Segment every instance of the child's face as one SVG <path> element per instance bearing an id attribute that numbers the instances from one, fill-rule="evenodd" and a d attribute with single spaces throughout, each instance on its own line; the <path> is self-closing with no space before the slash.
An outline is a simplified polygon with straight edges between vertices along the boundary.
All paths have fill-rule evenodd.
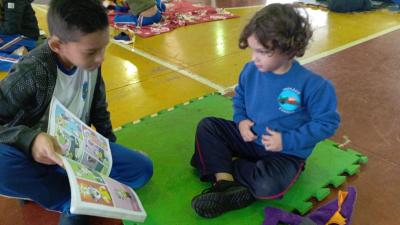
<path id="1" fill-rule="evenodd" d="M 80 68 L 88 70 L 92 70 L 96 69 L 101 65 L 104 60 L 104 55 L 106 46 L 109 42 L 109 33 L 108 28 L 106 29 L 84 35 L 80 37 L 79 41 L 73 42 L 61 42 L 59 48 L 57 52 L 62 62 L 67 68 L 69 67 L 76 66 Z"/>
<path id="2" fill-rule="evenodd" d="M 278 50 L 276 49 L 272 51 L 267 49 L 259 42 L 254 34 L 247 39 L 249 48 L 252 49 L 252 60 L 255 64 L 259 71 L 264 72 L 272 72 L 276 74 L 282 74 L 288 71 L 290 67 L 291 60 L 287 55 L 283 54 Z"/>

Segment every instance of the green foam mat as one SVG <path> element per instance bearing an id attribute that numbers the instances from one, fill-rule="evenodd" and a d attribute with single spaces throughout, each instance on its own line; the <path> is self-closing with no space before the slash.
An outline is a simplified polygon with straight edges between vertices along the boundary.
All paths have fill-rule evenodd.
<path id="1" fill-rule="evenodd" d="M 205 219 L 197 216 L 191 207 L 191 199 L 211 184 L 200 182 L 196 172 L 189 164 L 190 159 L 194 150 L 194 136 L 197 123 L 203 118 L 209 116 L 214 116 L 231 119 L 232 115 L 232 103 L 230 99 L 219 95 L 213 94 L 168 109 L 117 129 L 116 134 L 118 138 L 118 143 L 140 150 L 148 154 L 154 163 L 154 175 L 151 181 L 139 190 L 137 192 L 147 212 L 148 216 L 144 224 L 155 225 L 195 225 L 199 224 L 216 225 L 228 224 L 233 225 L 261 224 L 263 220 L 263 207 L 268 206 L 274 206 L 304 214 L 312 208 L 311 198 L 321 200 L 330 194 L 330 190 L 326 185 L 332 185 L 336 187 L 343 183 L 346 179 L 344 174 L 352 175 L 359 171 L 360 163 L 366 163 L 368 158 L 351 149 L 342 150 L 333 142 L 329 140 L 319 143 L 307 161 L 306 168 L 297 181 L 284 197 L 279 200 L 259 200 L 247 208 L 226 213 L 217 218 Z M 124 220 L 124 225 L 132 225 L 137 223 Z"/>

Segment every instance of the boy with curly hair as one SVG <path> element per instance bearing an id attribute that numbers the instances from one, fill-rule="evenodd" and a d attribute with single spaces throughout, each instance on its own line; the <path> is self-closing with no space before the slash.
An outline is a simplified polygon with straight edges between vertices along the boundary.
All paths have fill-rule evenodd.
<path id="1" fill-rule="evenodd" d="M 300 65 L 294 58 L 303 56 L 312 34 L 308 21 L 295 6 L 288 4 L 271 4 L 257 12 L 241 33 L 238 46 L 243 49 L 249 47 L 252 51 L 252 60 L 245 65 L 240 75 L 233 100 L 234 115 L 233 121 L 212 117 L 205 118 L 198 125 L 195 140 L 195 152 L 190 163 L 199 171 L 201 181 L 215 182 L 212 186 L 193 198 L 192 206 L 198 215 L 208 218 L 217 216 L 227 211 L 246 207 L 256 199 L 272 199 L 281 198 L 298 178 L 308 157 L 317 143 L 333 135 L 338 127 L 340 120 L 334 86 L 327 80 Z"/>

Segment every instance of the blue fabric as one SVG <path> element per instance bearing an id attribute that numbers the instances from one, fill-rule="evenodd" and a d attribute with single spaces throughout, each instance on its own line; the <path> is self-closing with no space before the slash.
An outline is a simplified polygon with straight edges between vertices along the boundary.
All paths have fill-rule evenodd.
<path id="1" fill-rule="evenodd" d="M 17 62 L 22 58 L 22 56 L 10 54 L 2 53 L 0 51 L 0 71 L 9 71 L 10 68 Z"/>
<path id="2" fill-rule="evenodd" d="M 294 155 L 305 159 L 309 156 L 316 143 L 333 135 L 338 127 L 340 120 L 339 114 L 336 110 L 337 106 L 337 101 L 334 87 L 329 81 L 303 67 L 296 61 L 294 61 L 292 67 L 287 73 L 280 75 L 275 74 L 271 72 L 260 72 L 252 61 L 247 63 L 240 74 L 239 83 L 235 90 L 235 95 L 233 99 L 234 114 L 233 119 L 237 123 L 245 119 L 249 119 L 254 122 L 253 131 L 258 137 L 255 143 L 262 145 L 261 140 L 261 136 L 266 133 L 266 127 L 282 133 L 283 153 Z"/>
<path id="3" fill-rule="evenodd" d="M 328 3 L 328 8 L 333 11 L 335 12 L 339 12 L 343 13 L 357 11 L 365 11 L 370 10 L 372 9 L 372 5 L 370 0 L 330 0 Z"/>
<path id="4" fill-rule="evenodd" d="M 117 12 L 127 12 L 129 11 L 129 7 L 125 5 L 120 5 L 116 4 L 114 10 Z"/>
<path id="5" fill-rule="evenodd" d="M 0 51 L 0 52 L 5 53 L 11 53 L 17 49 L 22 46 L 25 46 L 28 50 L 29 51 L 36 47 L 36 41 L 32 39 L 25 37 L 23 39 L 15 43 L 9 47 Z M 16 38 L 21 37 L 21 35 L 0 35 L 0 47 L 15 39 Z"/>
<path id="6" fill-rule="evenodd" d="M 8 145 L 0 144 L 0 195 L 4 195 L 17 198 L 30 199 L 48 209 L 63 212 L 69 211 L 70 205 L 70 189 L 67 174 L 61 167 L 53 165 L 46 165 L 35 162 L 31 157 L 28 157 L 20 150 Z M 114 143 L 110 143 L 113 160 L 113 166 L 111 172 L 110 177 L 133 188 L 138 188 L 142 186 L 152 177 L 153 171 L 153 166 L 151 160 L 141 153 L 129 149 Z"/>
<path id="7" fill-rule="evenodd" d="M 131 41 L 131 37 L 130 39 L 129 35 L 124 32 L 120 32 L 118 35 L 114 36 L 114 40 L 124 43 L 130 43 Z"/>
<path id="8" fill-rule="evenodd" d="M 137 22 L 137 16 L 135 16 L 131 14 L 117 14 L 116 16 L 115 14 L 114 21 L 116 23 L 131 23 L 136 24 Z"/>
<path id="9" fill-rule="evenodd" d="M 165 12 L 166 10 L 166 5 L 161 1 L 163 0 L 156 0 L 156 4 L 159 11 L 161 12 Z"/>
<path id="10" fill-rule="evenodd" d="M 117 23 L 135 24 L 135 25 L 137 24 L 138 16 L 135 16 L 131 14 L 116 14 L 114 18 L 114 22 Z M 150 17 L 143 17 L 142 25 L 144 26 L 149 25 L 160 22 L 162 18 L 161 12 L 159 10 L 154 16 Z"/>

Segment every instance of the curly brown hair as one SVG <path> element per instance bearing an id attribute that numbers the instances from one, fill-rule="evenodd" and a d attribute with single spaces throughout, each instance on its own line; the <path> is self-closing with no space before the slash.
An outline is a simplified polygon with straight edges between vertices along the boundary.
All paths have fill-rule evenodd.
<path id="1" fill-rule="evenodd" d="M 239 48 L 244 49 L 248 47 L 248 43 L 247 39 L 254 34 L 257 40 L 264 46 L 266 50 L 273 50 L 277 49 L 292 58 L 296 56 L 299 57 L 303 56 L 306 48 L 312 35 L 311 25 L 310 24 L 306 13 L 306 16 L 302 16 L 296 6 L 291 4 L 281 4 L 277 3 L 275 4 L 271 4 L 265 7 L 256 13 L 250 21 L 245 27 L 242 32 L 239 39 Z"/>

